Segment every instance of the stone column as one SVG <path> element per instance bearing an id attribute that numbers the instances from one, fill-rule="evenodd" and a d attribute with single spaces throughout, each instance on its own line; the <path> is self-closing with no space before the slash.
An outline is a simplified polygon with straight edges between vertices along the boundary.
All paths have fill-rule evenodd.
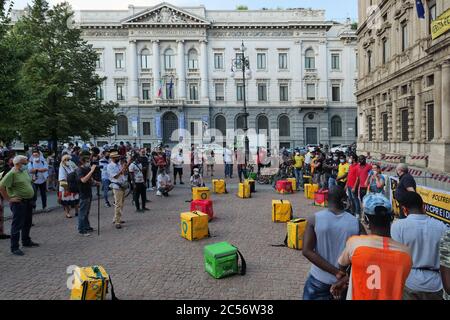
<path id="1" fill-rule="evenodd" d="M 130 78 L 128 84 L 130 89 L 129 94 L 129 99 L 128 99 L 130 103 L 138 103 L 139 96 L 138 91 L 138 74 L 137 51 L 137 44 L 135 39 L 130 42 L 128 58 L 129 74 Z"/>
<path id="2" fill-rule="evenodd" d="M 433 95 L 434 93 L 434 140 L 439 140 L 442 136 L 442 123 L 440 119 L 442 118 L 442 93 L 443 87 L 442 89 L 443 84 L 442 79 L 442 71 L 440 66 L 438 66 L 435 71 L 434 76 L 435 81 Z"/>
<path id="3" fill-rule="evenodd" d="M 159 40 L 153 40 L 152 42 L 153 62 L 153 90 L 155 99 L 159 99 L 158 94 L 161 84 L 160 83 L 161 76 L 160 71 L 160 53 Z"/>
<path id="4" fill-rule="evenodd" d="M 421 123 L 423 114 L 422 113 L 422 98 L 421 94 L 422 88 L 422 77 L 419 77 L 414 80 L 414 92 L 415 96 L 414 109 L 414 141 L 419 143 L 422 139 L 421 138 L 421 131 L 422 125 Z"/>
<path id="5" fill-rule="evenodd" d="M 450 142 L 450 126 L 449 122 L 450 116 L 450 60 L 446 60 L 442 65 L 442 97 L 441 95 L 442 102 L 442 115 L 441 119 L 442 123 L 442 138 L 446 143 Z"/>
<path id="6" fill-rule="evenodd" d="M 186 99 L 186 76 L 185 53 L 184 40 L 178 40 L 177 43 L 178 43 L 177 62 L 178 84 L 178 98 L 181 99 Z"/>
<path id="7" fill-rule="evenodd" d="M 391 92 L 392 106 L 392 133 L 392 139 L 390 139 L 394 142 L 397 142 L 398 138 L 397 134 L 398 120 L 398 107 L 397 109 L 398 103 L 397 101 L 398 97 L 398 88 L 394 87 Z"/>
<path id="8" fill-rule="evenodd" d="M 200 40 L 200 66 L 201 88 L 201 100 L 208 100 L 209 98 L 208 81 L 208 68 L 207 47 L 207 42 L 206 40 L 202 40 L 201 42 Z"/>

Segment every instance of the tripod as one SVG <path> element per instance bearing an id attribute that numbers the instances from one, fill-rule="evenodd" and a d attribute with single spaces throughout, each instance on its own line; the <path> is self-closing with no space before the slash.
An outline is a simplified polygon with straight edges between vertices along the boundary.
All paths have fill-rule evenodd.
<path id="1" fill-rule="evenodd" d="M 100 234 L 100 186 L 97 185 L 97 211 L 98 225 L 97 232 L 99 236 Z"/>

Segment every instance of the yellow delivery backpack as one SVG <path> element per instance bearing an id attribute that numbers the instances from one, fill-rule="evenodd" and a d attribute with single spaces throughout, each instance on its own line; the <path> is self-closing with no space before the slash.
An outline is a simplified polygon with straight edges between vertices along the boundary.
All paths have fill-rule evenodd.
<path id="1" fill-rule="evenodd" d="M 195 200 L 209 200 L 210 198 L 210 189 L 206 187 L 195 187 L 197 188 L 192 188 L 192 199 Z"/>
<path id="2" fill-rule="evenodd" d="M 105 300 L 106 296 L 108 292 L 108 285 L 111 284 L 111 292 L 112 300 L 117 300 L 111 280 L 110 276 L 108 274 L 102 266 L 92 266 L 88 267 L 76 268 L 74 275 L 73 286 L 71 290 L 71 300 Z"/>
<path id="3" fill-rule="evenodd" d="M 281 223 L 287 222 L 292 219 L 293 211 L 290 201 L 284 200 L 273 200 L 272 203 L 272 221 L 275 222 L 283 222 Z"/>
<path id="4" fill-rule="evenodd" d="M 198 240 L 209 237 L 209 232 L 208 225 L 209 217 L 207 214 L 200 212 L 195 211 L 191 212 L 181 213 L 180 217 L 181 219 L 181 236 L 186 239 L 191 241 Z"/>
<path id="5" fill-rule="evenodd" d="M 303 244 L 303 238 L 306 228 L 307 224 L 307 220 L 302 218 L 298 218 L 290 221 L 287 224 L 287 234 L 285 242 L 285 245 L 290 248 L 298 250 L 302 250 Z"/>
<path id="6" fill-rule="evenodd" d="M 286 179 L 286 180 L 291 182 L 292 186 L 292 190 L 295 191 L 297 191 L 297 182 L 296 178 L 290 178 Z"/>
<path id="7" fill-rule="evenodd" d="M 249 183 L 239 183 L 238 196 L 239 197 L 244 199 L 252 197 L 251 196 L 251 187 Z"/>
<path id="8" fill-rule="evenodd" d="M 311 199 L 312 200 L 314 199 L 314 195 L 319 189 L 319 185 L 317 184 L 305 184 L 304 187 L 304 194 L 307 199 Z"/>
<path id="9" fill-rule="evenodd" d="M 223 194 L 227 193 L 226 187 L 226 183 L 225 180 L 221 179 L 213 179 L 212 182 L 212 188 L 214 193 L 219 194 Z"/>

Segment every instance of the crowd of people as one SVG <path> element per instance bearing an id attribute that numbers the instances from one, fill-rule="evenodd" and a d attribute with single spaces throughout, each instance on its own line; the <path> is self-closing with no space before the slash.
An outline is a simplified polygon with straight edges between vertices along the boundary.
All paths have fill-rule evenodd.
<path id="1" fill-rule="evenodd" d="M 364 155 L 336 153 L 325 153 L 318 149 L 302 154 L 299 150 L 290 155 L 285 149 L 281 151 L 281 167 L 291 167 L 300 187 L 309 179 L 318 184 L 322 190 L 328 189 L 328 207 L 315 213 L 308 221 L 303 241 L 303 254 L 312 264 L 303 292 L 303 300 L 377 299 L 436 300 L 449 299 L 450 285 L 450 232 L 448 226 L 426 214 L 422 198 L 416 191 L 416 183 L 406 164 L 399 164 L 396 170 L 399 180 L 394 196 L 400 207 L 400 216 L 396 219 L 390 202 L 385 195 L 386 180 L 378 164 L 370 164 Z M 78 217 L 78 233 L 83 236 L 89 236 L 94 230 L 90 224 L 89 218 L 95 187 L 99 199 L 103 199 L 105 207 L 112 208 L 114 228 L 121 229 L 124 223 L 123 218 L 124 201 L 128 193 L 132 192 L 136 212 L 143 213 L 149 210 L 147 192 L 154 191 L 159 197 L 168 197 L 178 181 L 183 184 L 183 170 L 186 160 L 190 160 L 191 173 L 189 183 L 191 187 L 201 187 L 205 185 L 203 177 L 205 163 L 207 167 L 206 175 L 214 177 L 215 151 L 201 151 L 192 144 L 189 156 L 184 154 L 183 148 L 173 155 L 168 146 L 159 146 L 153 149 L 132 147 L 128 144 L 121 143 L 117 146 L 98 148 L 79 147 L 71 143 L 60 152 L 60 158 L 54 154 L 47 157 L 36 147 L 23 155 L 9 154 L 5 157 L 5 165 L 0 175 L 0 198 L 9 203 L 13 216 L 11 230 L 11 253 L 20 256 L 24 255 L 19 245 L 30 248 L 40 246 L 31 239 L 30 233 L 38 192 L 45 210 L 47 202 L 46 198 L 51 174 L 56 174 L 59 202 L 63 206 L 65 217 L 72 218 L 71 211 Z M 231 179 L 233 175 L 233 164 L 237 163 L 239 179 L 245 178 L 248 168 L 242 158 L 244 153 L 226 148 L 222 154 L 225 166 L 225 176 Z"/>

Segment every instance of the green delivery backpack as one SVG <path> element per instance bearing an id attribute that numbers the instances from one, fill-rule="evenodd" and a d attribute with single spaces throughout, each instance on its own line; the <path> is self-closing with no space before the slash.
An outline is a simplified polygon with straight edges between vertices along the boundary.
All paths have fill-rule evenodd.
<path id="1" fill-rule="evenodd" d="M 233 275 L 237 274 L 244 275 L 246 274 L 246 262 L 243 256 L 239 250 L 234 246 L 226 242 L 219 242 L 221 243 L 212 244 L 204 247 L 204 257 L 205 271 L 209 274 L 216 279 L 221 279 Z M 239 257 L 241 260 L 241 266 L 239 269 L 238 262 Z"/>

